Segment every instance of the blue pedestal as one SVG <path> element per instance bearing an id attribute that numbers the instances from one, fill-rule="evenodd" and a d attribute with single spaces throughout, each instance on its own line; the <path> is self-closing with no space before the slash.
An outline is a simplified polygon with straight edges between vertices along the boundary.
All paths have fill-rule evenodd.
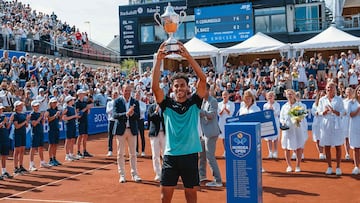
<path id="1" fill-rule="evenodd" d="M 227 203 L 263 203 L 262 194 L 262 176 L 261 172 L 262 168 L 261 163 L 261 147 L 260 124 L 259 122 L 244 122 L 240 123 L 229 123 L 225 125 L 225 137 L 226 159 L 226 177 L 227 199 Z"/>

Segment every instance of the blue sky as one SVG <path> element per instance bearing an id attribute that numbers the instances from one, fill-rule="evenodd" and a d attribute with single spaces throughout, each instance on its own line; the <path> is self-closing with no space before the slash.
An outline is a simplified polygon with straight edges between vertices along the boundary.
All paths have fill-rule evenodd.
<path id="1" fill-rule="evenodd" d="M 88 32 L 88 35 L 91 35 L 91 39 L 103 45 L 107 45 L 119 31 L 118 6 L 128 4 L 128 0 L 19 0 L 22 2 L 27 4 L 29 3 L 32 9 L 42 12 L 50 14 L 54 11 L 57 15 L 60 20 L 65 21 L 71 25 L 75 25 L 82 31 Z"/>

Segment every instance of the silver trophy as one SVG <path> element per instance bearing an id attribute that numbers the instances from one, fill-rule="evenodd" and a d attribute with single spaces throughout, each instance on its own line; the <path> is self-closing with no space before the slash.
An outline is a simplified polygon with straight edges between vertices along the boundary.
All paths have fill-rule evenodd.
<path id="1" fill-rule="evenodd" d="M 161 16 L 157 11 L 154 15 L 154 18 L 158 25 L 162 27 L 169 36 L 169 38 L 165 41 L 166 45 L 166 51 L 169 52 L 175 52 L 179 50 L 179 47 L 176 40 L 173 35 L 177 31 L 178 27 L 182 24 L 186 16 L 186 15 L 185 11 L 180 11 L 180 15 L 176 13 L 170 3 L 169 2 L 167 7 L 166 7 L 165 11 Z"/>

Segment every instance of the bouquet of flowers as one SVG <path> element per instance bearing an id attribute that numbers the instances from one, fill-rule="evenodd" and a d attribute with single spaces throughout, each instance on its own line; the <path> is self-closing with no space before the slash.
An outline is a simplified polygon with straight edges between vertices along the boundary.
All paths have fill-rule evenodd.
<path id="1" fill-rule="evenodd" d="M 307 110 L 300 106 L 296 106 L 292 108 L 291 108 L 289 112 L 290 118 L 292 122 L 292 123 L 296 125 L 296 127 L 300 127 L 300 124 L 303 119 L 308 115 L 307 112 Z"/>

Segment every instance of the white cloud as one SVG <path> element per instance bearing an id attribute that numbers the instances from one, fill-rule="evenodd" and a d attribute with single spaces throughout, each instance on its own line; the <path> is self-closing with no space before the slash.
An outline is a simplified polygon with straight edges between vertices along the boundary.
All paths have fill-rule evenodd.
<path id="1" fill-rule="evenodd" d="M 88 32 L 88 35 L 91 35 L 91 39 L 104 45 L 107 45 L 113 38 L 113 37 L 119 33 L 119 27 L 118 6 L 128 4 L 128 0 L 22 0 L 20 1 L 26 4 L 30 4 L 31 8 L 44 13 L 50 14 L 54 11 L 57 15 L 59 20 L 65 21 L 71 25 L 74 25 L 80 29 L 80 31 L 84 31 Z M 91 23 L 84 23 L 89 22 Z"/>

